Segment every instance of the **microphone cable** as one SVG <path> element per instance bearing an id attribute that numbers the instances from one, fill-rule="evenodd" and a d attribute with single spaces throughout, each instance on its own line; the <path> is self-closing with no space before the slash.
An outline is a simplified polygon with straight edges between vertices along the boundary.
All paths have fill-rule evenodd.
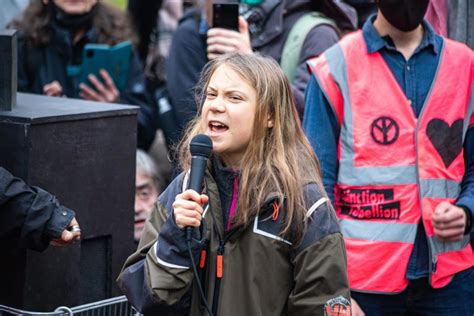
<path id="1" fill-rule="evenodd" d="M 209 315 L 209 316 L 213 316 L 213 314 L 205 296 L 203 290 L 197 270 L 191 248 L 191 244 L 190 240 L 185 241 L 187 244 L 188 254 L 190 258 L 192 265 L 194 276 L 195 279 L 198 287 L 201 298 Z"/>

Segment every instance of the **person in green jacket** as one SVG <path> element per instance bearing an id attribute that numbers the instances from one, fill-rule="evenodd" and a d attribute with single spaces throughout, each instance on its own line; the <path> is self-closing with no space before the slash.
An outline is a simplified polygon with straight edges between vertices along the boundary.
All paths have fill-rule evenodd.
<path id="1" fill-rule="evenodd" d="M 350 295 L 346 273 L 346 257 L 344 244 L 334 212 L 322 186 L 319 163 L 302 131 L 288 79 L 274 60 L 256 55 L 229 54 L 218 57 L 205 66 L 198 88 L 201 98 L 197 101 L 201 106 L 200 113 L 189 129 L 180 146 L 180 160 L 183 171 L 162 194 L 145 226 L 137 251 L 128 258 L 117 281 L 133 306 L 145 314 L 176 315 L 330 315 L 334 312 L 345 315 L 350 313 Z M 205 134 L 212 139 L 213 151 L 206 170 L 202 195 L 187 188 L 191 157 L 189 150 L 190 140 L 198 134 Z M 189 256 L 185 227 L 194 227 Z"/>

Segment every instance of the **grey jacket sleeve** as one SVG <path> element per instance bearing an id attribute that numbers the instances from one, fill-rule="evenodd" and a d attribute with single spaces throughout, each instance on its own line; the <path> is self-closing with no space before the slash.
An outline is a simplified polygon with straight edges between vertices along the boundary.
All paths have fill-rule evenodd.
<path id="1" fill-rule="evenodd" d="M 302 242 L 296 250 L 293 259 L 295 284 L 288 300 L 288 315 L 329 315 L 332 310 L 337 311 L 350 310 L 350 293 L 346 269 L 346 253 L 343 238 L 339 230 L 337 219 L 328 199 L 319 193 L 319 189 L 314 185 L 307 188 L 308 202 L 307 227 Z"/>
<path id="2" fill-rule="evenodd" d="M 59 238 L 64 230 L 75 216 L 74 212 L 65 207 L 60 205 L 56 197 L 41 189 L 36 187 L 30 187 L 22 180 L 13 176 L 5 168 L 0 167 L 0 238 L 3 240 L 10 240 L 18 246 L 40 251 L 44 250 L 48 246 L 50 239 Z"/>

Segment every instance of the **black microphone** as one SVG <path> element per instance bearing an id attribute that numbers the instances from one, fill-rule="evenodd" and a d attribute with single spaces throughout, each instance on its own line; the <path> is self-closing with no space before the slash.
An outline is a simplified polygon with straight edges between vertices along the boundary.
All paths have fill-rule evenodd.
<path id="1" fill-rule="evenodd" d="M 202 186 L 203 180 L 208 158 L 209 158 L 212 152 L 212 141 L 207 135 L 199 134 L 194 136 L 190 144 L 190 150 L 192 158 L 191 161 L 190 175 L 189 177 L 188 188 L 195 191 L 200 195 L 202 191 Z M 186 240 L 191 242 L 193 227 L 189 226 L 186 229 Z"/>

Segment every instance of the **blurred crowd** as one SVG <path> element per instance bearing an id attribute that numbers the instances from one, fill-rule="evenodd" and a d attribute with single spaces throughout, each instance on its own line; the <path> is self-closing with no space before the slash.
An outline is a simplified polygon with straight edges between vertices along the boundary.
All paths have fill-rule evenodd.
<path id="1" fill-rule="evenodd" d="M 472 301 L 473 280 L 471 257 L 467 252 L 474 198 L 472 161 L 474 153 L 470 116 L 473 110 L 472 86 L 450 83 L 446 89 L 463 89 L 469 108 L 464 114 L 450 112 L 430 114 L 434 119 L 428 123 L 427 136 L 443 159 L 425 167 L 406 145 L 404 154 L 397 157 L 386 146 L 379 150 L 368 143 L 371 137 L 376 143 L 384 145 L 403 137 L 403 124 L 376 109 L 374 98 L 383 101 L 382 93 L 363 95 L 350 81 L 357 77 L 361 84 L 371 76 L 390 83 L 386 91 L 386 98 L 408 99 L 408 112 L 413 109 L 417 120 L 430 101 L 436 75 L 443 71 L 439 55 L 444 49 L 461 59 L 468 53 L 444 43 L 447 37 L 474 48 L 474 4 L 469 0 L 392 1 L 406 7 L 396 15 L 397 7 L 390 7 L 390 1 L 360 0 L 249 0 L 235 1 L 129 0 L 124 11 L 104 0 L 1 0 L 0 27 L 16 29 L 18 33 L 18 91 L 23 92 L 100 102 L 138 105 L 137 132 L 135 212 L 135 240 L 139 242 L 145 223 L 162 192 L 180 171 L 176 150 L 188 127 L 200 113 L 199 82 L 202 71 L 207 63 L 226 53 L 259 54 L 273 58 L 289 79 L 299 119 L 311 144 L 321 163 L 323 184 L 340 220 L 348 254 L 348 269 L 353 315 L 384 315 L 383 311 L 405 304 L 400 295 L 410 296 L 413 291 L 422 296 L 416 309 L 425 308 L 425 303 L 435 301 L 438 292 L 443 301 L 461 290 L 463 299 Z M 43 250 L 48 244 L 69 244 L 81 236 L 73 213 L 38 188 L 31 188 L 0 168 L 0 189 L 24 196 L 37 194 L 50 204 L 49 217 L 39 225 L 46 225 L 47 236 L 40 236 L 41 244 L 28 233 L 26 247 Z M 443 196 L 449 203 L 432 214 L 401 216 L 398 201 L 386 209 L 355 208 L 356 202 L 365 199 L 401 200 L 408 205 L 416 198 L 411 196 L 402 176 L 391 182 L 379 175 L 407 171 L 404 164 L 424 167 L 420 192 L 430 191 L 420 199 L 427 205 L 442 197 L 428 195 L 438 193 L 429 180 L 436 179 L 442 190 L 455 182 L 460 184 L 459 191 Z M 124 85 L 118 85 L 116 76 L 103 69 L 87 75 L 87 81 L 80 81 L 76 70 L 84 64 L 85 48 L 90 44 L 105 44 L 112 47 L 128 41 L 132 46 Z M 395 226 L 369 225 L 371 217 L 396 220 L 406 236 L 413 235 L 408 248 L 404 247 L 404 240 L 394 229 L 393 240 L 378 244 L 369 232 L 393 230 Z M 216 3 L 238 6 L 238 15 L 232 28 L 215 26 Z M 449 134 L 454 122 L 445 123 L 440 119 L 460 114 L 460 135 L 449 139 L 438 133 Z M 360 118 L 372 122 L 372 131 L 351 138 Z M 360 43 L 366 43 L 369 53 L 380 52 L 383 65 L 363 55 Z M 472 303 L 464 310 L 446 310 L 438 315 L 472 315 Z M 393 117 L 402 118 L 413 114 L 393 108 Z M 348 117 L 347 110 L 351 102 L 362 109 Z M 354 165 L 367 167 L 360 179 Z M 392 259 L 384 258 L 383 247 L 390 248 Z M 20 208 L 33 203 L 31 198 L 18 204 Z M 421 25 L 423 29 L 416 40 L 413 32 Z M 429 262 L 433 251 L 438 252 L 437 261 Z M 419 155 L 428 155 L 433 150 L 427 147 Z M 348 72 L 338 78 L 337 71 L 343 68 Z M 423 283 L 427 276 L 435 290 Z M 464 161 L 456 160 L 463 147 Z M 369 115 L 370 110 L 379 113 L 379 119 Z M 376 268 L 380 261 L 388 262 L 380 270 Z M 389 134 L 389 129 L 396 125 L 395 134 Z M 449 257 L 449 251 L 463 254 Z M 431 242 L 439 236 L 443 243 Z M 395 193 L 387 188 L 396 184 Z M 451 145 L 459 140 L 458 149 Z M 450 67 L 458 67 L 454 60 Z M 451 99 L 459 97 L 452 92 Z M 388 165 L 387 169 L 376 169 Z"/>

